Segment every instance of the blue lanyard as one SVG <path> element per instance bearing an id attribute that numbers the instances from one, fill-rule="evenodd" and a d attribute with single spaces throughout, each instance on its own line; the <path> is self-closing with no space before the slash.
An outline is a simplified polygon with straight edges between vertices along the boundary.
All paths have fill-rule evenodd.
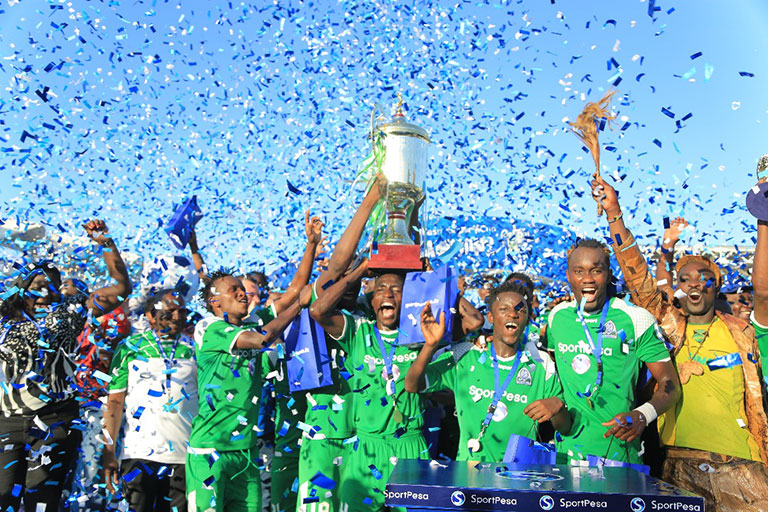
<path id="1" fill-rule="evenodd" d="M 593 339 L 591 333 L 587 325 L 584 317 L 579 307 L 576 309 L 579 320 L 581 323 L 590 346 L 593 355 L 597 362 L 597 368 L 596 387 L 598 388 L 602 385 L 603 371 L 602 356 L 603 334 L 608 312 L 610 308 L 610 298 L 607 298 L 602 309 L 598 330 L 597 343 Z"/>
<path id="2" fill-rule="evenodd" d="M 389 352 L 386 351 L 381 335 L 377 327 L 374 327 L 374 332 L 379 345 L 380 350 L 385 366 L 388 381 L 393 380 L 394 375 L 392 371 L 395 352 L 398 345 L 399 336 L 393 341 Z M 394 382 L 393 383 L 392 395 L 395 395 Z"/>
<path id="3" fill-rule="evenodd" d="M 494 373 L 494 394 L 483 424 L 486 428 L 489 425 L 498 404 L 503 394 L 506 390 L 512 379 L 515 375 L 519 366 L 524 348 L 519 346 L 516 355 L 515 360 L 502 385 L 500 385 L 500 371 L 496 351 L 492 342 L 490 348 Z M 524 339 L 527 340 L 527 326 Z"/>
<path id="4" fill-rule="evenodd" d="M 179 335 L 177 335 L 174 341 L 170 357 L 166 356 L 166 353 L 162 345 L 161 339 L 153 329 L 152 332 L 157 344 L 159 352 L 163 358 L 166 369 L 166 382 L 164 391 L 168 391 L 170 401 L 171 397 L 171 369 L 175 363 L 174 358 L 179 342 Z"/>

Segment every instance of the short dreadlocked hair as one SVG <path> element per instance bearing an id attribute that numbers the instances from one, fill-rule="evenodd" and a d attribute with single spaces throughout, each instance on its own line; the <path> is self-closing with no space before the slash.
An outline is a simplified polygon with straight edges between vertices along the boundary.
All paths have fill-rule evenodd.
<path id="1" fill-rule="evenodd" d="M 604 253 L 606 268 L 610 269 L 610 262 L 611 252 L 607 245 L 595 239 L 589 238 L 585 238 L 577 240 L 567 251 L 567 263 L 570 265 L 571 256 L 575 250 L 580 248 L 597 249 L 601 250 Z"/>
<path id="2" fill-rule="evenodd" d="M 208 274 L 203 280 L 203 285 L 200 291 L 200 298 L 204 303 L 206 308 L 209 312 L 213 312 L 212 307 L 210 304 L 209 299 L 212 297 L 216 281 L 226 277 L 235 277 L 234 273 L 225 269 L 220 269 Z"/>
<path id="3" fill-rule="evenodd" d="M 501 284 L 492 289 L 487 298 L 487 302 L 489 310 L 491 309 L 493 304 L 501 294 L 513 292 L 518 294 L 524 299 L 527 309 L 528 315 L 530 315 L 532 310 L 532 294 L 530 294 L 526 286 L 515 280 L 506 280 Z"/>
<path id="4" fill-rule="evenodd" d="M 504 282 L 513 281 L 511 282 L 516 282 L 524 286 L 527 291 L 526 294 L 526 298 L 532 301 L 534 292 L 535 290 L 535 286 L 531 278 L 527 274 L 520 272 L 513 272 L 507 276 Z"/>

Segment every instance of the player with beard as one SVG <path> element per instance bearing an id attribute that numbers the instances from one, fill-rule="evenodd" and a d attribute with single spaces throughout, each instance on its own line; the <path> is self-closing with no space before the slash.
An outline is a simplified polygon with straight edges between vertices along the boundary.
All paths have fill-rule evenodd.
<path id="1" fill-rule="evenodd" d="M 715 311 L 715 301 L 722 283 L 721 271 L 715 263 L 703 256 L 689 255 L 680 258 L 675 265 L 677 291 L 673 297 L 661 293 L 632 235 L 624 224 L 616 191 L 599 177 L 593 184 L 593 195 L 603 206 L 607 214 L 615 253 L 634 303 L 644 307 L 656 317 L 667 339 L 671 341 L 682 388 L 682 396 L 679 402 L 659 418 L 658 425 L 661 441 L 666 448 L 662 479 L 707 498 L 707 507 L 721 511 L 768 510 L 768 424 L 764 408 L 758 340 L 768 335 L 768 252 L 768 224 L 759 221 L 753 273 L 756 300 L 751 325 L 738 317 Z"/>
<path id="2" fill-rule="evenodd" d="M 676 402 L 679 396 L 679 384 L 675 370 L 654 319 L 647 311 L 607 295 L 611 276 L 609 249 L 594 239 L 579 240 L 568 252 L 567 276 L 575 301 L 559 303 L 549 314 L 546 334 L 548 348 L 554 352 L 559 375 L 563 386 L 566 405 L 573 415 L 573 427 L 558 445 L 558 451 L 567 453 L 573 464 L 585 460 L 589 455 L 636 464 L 640 462 L 640 436 L 647 425 Z M 649 401 L 636 408 L 635 385 L 643 362 L 660 385 Z"/>
<path id="3" fill-rule="evenodd" d="M 358 283 L 367 271 L 367 262 L 363 262 L 353 271 L 323 292 L 310 307 L 310 314 L 347 353 L 347 366 L 356 369 L 351 384 L 356 394 L 354 404 L 354 423 L 357 429 L 357 445 L 349 460 L 345 461 L 345 474 L 340 490 L 341 510 L 384 510 L 384 487 L 398 458 L 415 459 L 428 457 L 427 447 L 422 434 L 423 420 L 423 409 L 419 396 L 405 391 L 403 383 L 409 366 L 416 359 L 418 352 L 398 343 L 399 318 L 404 277 L 398 273 L 385 273 L 377 276 L 371 303 L 376 318 L 357 317 L 337 309 L 337 305 L 346 292 Z"/>
<path id="4" fill-rule="evenodd" d="M 445 330 L 444 311 L 440 316 L 440 322 L 436 321 L 428 303 L 421 315 L 421 327 L 426 341 L 417 358 L 408 371 L 405 380 L 405 388 L 407 392 L 450 390 L 454 393 L 460 430 L 460 439 L 457 460 L 502 462 L 511 434 L 533 437 L 539 422 L 551 421 L 558 431 L 566 433 L 570 430 L 571 419 L 562 399 L 562 388 L 552 360 L 547 353 L 537 348 L 538 336 L 529 330 L 530 300 L 526 286 L 513 281 L 507 281 L 492 290 L 488 297 L 488 319 L 494 328 L 489 348 L 466 342 L 460 343 L 431 363 Z"/>
<path id="5" fill-rule="evenodd" d="M 352 453 L 352 444 L 343 442 L 355 435 L 353 412 L 354 396 L 348 379 L 341 372 L 354 373 L 354 369 L 345 365 L 347 353 L 333 337 L 326 336 L 327 350 L 332 359 L 331 364 L 332 384 L 322 388 L 314 389 L 297 398 L 306 410 L 304 422 L 312 428 L 302 435 L 299 463 L 299 495 L 296 509 L 300 512 L 338 512 L 340 508 L 339 486 L 330 491 L 314 485 L 311 480 L 318 472 L 339 483 L 343 480 L 343 472 Z M 355 253 L 372 210 L 380 200 L 385 182 L 381 176 L 371 187 L 336 245 L 325 270 L 311 286 L 304 287 L 300 301 L 303 307 L 308 307 L 338 279 L 351 273 L 361 261 L 355 259 Z M 366 304 L 359 304 L 360 280 L 350 285 L 339 301 L 339 308 L 367 317 L 369 308 Z M 311 496 L 317 498 L 304 503 Z"/>

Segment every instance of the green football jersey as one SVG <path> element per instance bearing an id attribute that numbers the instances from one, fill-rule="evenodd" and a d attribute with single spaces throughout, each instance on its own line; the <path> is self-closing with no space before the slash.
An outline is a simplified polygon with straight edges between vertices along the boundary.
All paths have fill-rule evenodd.
<path id="1" fill-rule="evenodd" d="M 619 299 L 611 298 L 602 337 L 603 383 L 597 390 L 592 389 L 589 400 L 582 395 L 595 386 L 597 375 L 597 362 L 577 312 L 577 305 L 574 301 L 561 303 L 553 309 L 548 318 L 547 335 L 549 349 L 554 351 L 558 371 L 563 387 L 566 404 L 573 415 L 573 424 L 569 435 L 563 435 L 558 450 L 569 454 L 572 460 L 584 460 L 590 455 L 639 464 L 640 438 L 629 444 L 614 438 L 603 438 L 604 433 L 610 428 L 600 424 L 609 421 L 617 414 L 632 410 L 635 406 L 635 388 L 641 364 L 669 360 L 670 356 L 655 320 L 648 311 Z M 592 339 L 596 344 L 602 310 L 591 314 L 584 313 L 584 319 Z"/>
<path id="2" fill-rule="evenodd" d="M 344 330 L 338 342 L 340 347 L 347 352 L 347 365 L 354 374 L 352 381 L 352 388 L 355 393 L 354 406 L 354 424 L 358 432 L 380 435 L 401 435 L 406 432 L 420 431 L 423 425 L 423 408 L 419 394 L 407 393 L 404 389 L 405 376 L 411 364 L 417 357 L 418 350 L 399 345 L 395 347 L 392 359 L 392 370 L 395 385 L 394 394 L 388 394 L 386 389 L 385 358 L 381 351 L 375 332 L 375 321 L 365 317 L 359 317 L 344 313 L 345 321 Z M 398 331 L 384 331 L 380 333 L 385 352 L 389 355 L 398 336 Z"/>
<path id="3" fill-rule="evenodd" d="M 218 317 L 208 317 L 198 323 L 195 330 L 195 340 L 198 365 L 198 380 L 199 412 L 193 423 L 190 444 L 191 449 L 242 450 L 256 446 L 256 432 L 258 420 L 258 410 L 262 384 L 260 351 L 255 349 L 237 349 L 235 345 L 237 338 L 242 332 L 259 329 L 274 318 L 271 309 L 263 309 L 252 315 L 254 322 L 247 322 L 240 326 L 233 325 Z"/>
<path id="4" fill-rule="evenodd" d="M 535 422 L 522 412 L 530 404 L 539 399 L 557 397 L 563 400 L 563 392 L 553 361 L 547 353 L 538 350 L 533 336 L 523 349 L 516 371 L 503 393 L 492 418 L 480 442 L 481 450 L 470 454 L 467 443 L 471 439 L 477 438 L 493 398 L 495 387 L 495 374 L 490 350 L 471 343 L 459 343 L 430 363 L 426 373 L 427 386 L 425 392 L 452 390 L 455 397 L 460 433 L 457 460 L 468 461 L 502 462 L 511 434 L 534 438 L 538 433 Z M 498 357 L 499 381 L 501 386 L 514 366 L 515 356 L 507 358 Z"/>
<path id="5" fill-rule="evenodd" d="M 306 405 L 304 393 L 295 393 L 291 394 L 287 374 L 286 362 L 284 357 L 279 357 L 279 351 L 273 348 L 269 348 L 262 353 L 262 378 L 264 382 L 269 381 L 272 385 L 272 391 L 276 406 L 275 413 L 275 453 L 281 453 L 283 457 L 298 457 L 300 445 L 299 440 L 303 434 L 301 428 L 305 419 Z"/>

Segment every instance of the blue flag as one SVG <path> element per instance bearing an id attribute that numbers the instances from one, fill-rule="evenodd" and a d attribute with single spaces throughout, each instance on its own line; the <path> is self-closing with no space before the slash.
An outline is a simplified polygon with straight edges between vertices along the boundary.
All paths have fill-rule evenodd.
<path id="1" fill-rule="evenodd" d="M 203 217 L 202 213 L 197 204 L 196 196 L 193 196 L 186 201 L 177 209 L 169 220 L 165 228 L 175 246 L 179 249 L 184 249 L 188 243 L 191 236 L 192 227 Z"/>

